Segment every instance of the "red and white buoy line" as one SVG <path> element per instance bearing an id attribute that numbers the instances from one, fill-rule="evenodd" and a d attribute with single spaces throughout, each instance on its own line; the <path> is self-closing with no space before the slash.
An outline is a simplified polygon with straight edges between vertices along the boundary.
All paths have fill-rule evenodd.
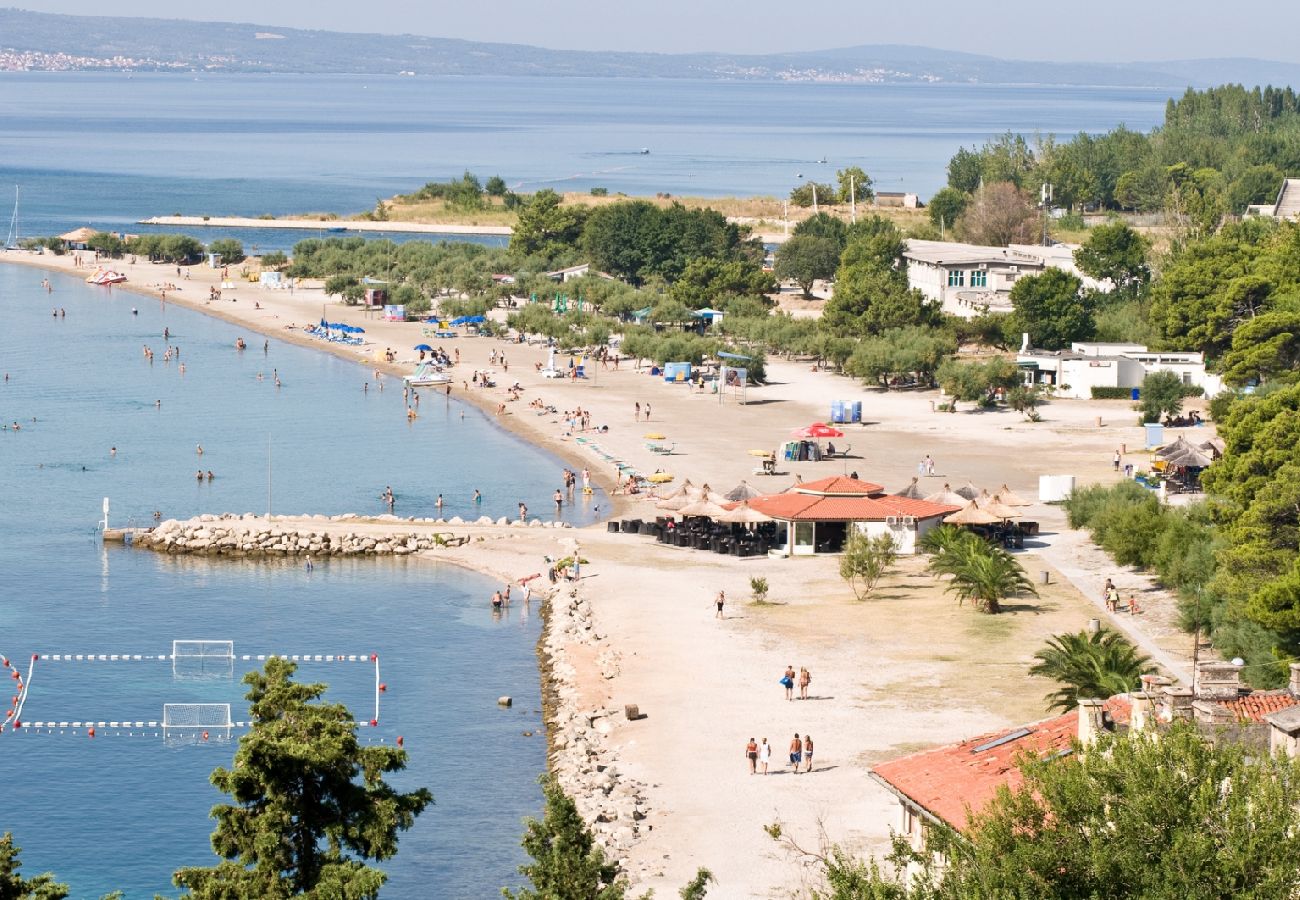
<path id="1" fill-rule="evenodd" d="M 0 733 L 7 729 L 14 732 L 39 733 L 76 733 L 83 728 L 91 738 L 96 736 L 95 728 L 132 729 L 157 729 L 163 727 L 160 720 L 107 719 L 25 721 L 21 718 L 37 661 L 64 662 L 116 662 L 137 661 L 172 662 L 173 654 L 32 654 L 27 678 L 23 679 L 21 673 L 6 656 L 0 655 L 0 662 L 8 671 L 18 690 L 0 725 Z M 273 658 L 308 663 L 370 663 L 373 667 L 375 685 L 373 715 L 371 719 L 353 721 L 357 727 L 378 728 L 381 696 L 388 686 L 380 680 L 380 667 L 378 653 L 361 654 L 234 654 L 229 659 L 250 662 L 264 662 Z M 231 721 L 230 728 L 251 728 L 255 721 Z M 161 732 L 146 732 L 139 736 L 160 736 Z M 397 737 L 397 744 L 403 744 L 403 738 Z M 133 731 L 124 736 L 137 736 Z"/>

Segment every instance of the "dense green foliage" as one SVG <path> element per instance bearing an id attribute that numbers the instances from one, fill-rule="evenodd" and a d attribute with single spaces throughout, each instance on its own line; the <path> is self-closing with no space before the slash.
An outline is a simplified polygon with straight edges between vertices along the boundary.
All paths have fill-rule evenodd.
<path id="1" fill-rule="evenodd" d="M 647 201 L 626 201 L 596 208 L 586 219 L 579 246 L 593 267 L 626 280 L 633 285 L 641 285 L 654 278 L 672 282 L 681 276 L 690 262 L 702 258 L 725 260 L 750 259 L 757 263 L 762 259 L 762 248 L 722 215 L 712 209 L 690 209 L 675 202 L 665 209 Z"/>
<path id="2" fill-rule="evenodd" d="M 1142 675 L 1154 673 L 1157 668 L 1128 639 L 1118 632 L 1103 628 L 1090 634 L 1084 631 L 1053 636 L 1035 656 L 1036 662 L 1029 670 L 1030 674 L 1050 679 L 1059 683 L 1062 687 L 1047 696 L 1049 708 L 1065 711 L 1075 707 L 1082 698 L 1105 698 L 1139 689 Z"/>
<path id="3" fill-rule="evenodd" d="M 243 245 L 239 240 L 231 238 L 216 239 L 209 244 L 207 249 L 209 253 L 217 254 L 222 265 L 232 265 L 243 261 L 245 257 Z"/>
<path id="4" fill-rule="evenodd" d="M 1050 350 L 1066 349 L 1074 342 L 1090 339 L 1095 330 L 1091 297 L 1084 293 L 1080 279 L 1058 268 L 1047 268 L 1040 274 L 1019 279 L 1009 293 L 1013 308 L 1005 326 L 1008 333 L 1014 335 L 1028 333 L 1033 347 Z"/>
<path id="5" fill-rule="evenodd" d="M 948 576 L 947 592 L 953 593 L 962 604 L 969 599 L 976 609 L 991 614 L 1000 613 L 1002 601 L 1017 595 L 1038 595 L 1018 561 L 1003 548 L 992 544 L 972 531 L 945 532 L 942 537 L 936 537 L 931 545 L 937 548 L 929 562 L 929 568 L 935 575 Z"/>
<path id="6" fill-rule="evenodd" d="M 383 778 L 406 767 L 406 752 L 399 747 L 360 744 L 352 714 L 343 705 L 321 702 L 325 684 L 293 682 L 296 664 L 284 659 L 270 659 L 263 670 L 245 675 L 253 727 L 240 741 L 232 769 L 217 768 L 211 782 L 234 802 L 212 808 L 217 825 L 212 836 L 213 849 L 224 861 L 213 867 L 186 867 L 175 872 L 174 881 L 193 897 L 222 900 L 233 897 L 278 898 L 301 894 L 323 897 L 375 898 L 387 876 L 364 861 L 390 859 L 397 851 L 398 837 L 433 800 L 427 788 L 398 793 Z"/>
<path id="7" fill-rule="evenodd" d="M 14 845 L 12 833 L 6 832 L 0 839 L 0 900 L 61 900 L 69 895 L 69 889 L 67 885 L 55 881 L 55 877 L 49 872 L 29 878 L 23 878 L 17 871 L 22 867 L 19 858 L 20 848 Z"/>
<path id="8" fill-rule="evenodd" d="M 927 852 L 916 852 L 897 838 L 887 874 L 876 864 L 833 853 L 824 859 L 827 890 L 818 895 L 828 900 L 959 900 L 1125 898 L 1165 900 L 1216 900 L 1224 897 L 1287 898 L 1300 889 L 1300 877 L 1295 862 L 1300 851 L 1300 761 L 1286 756 L 1266 756 L 1240 744 L 1207 742 L 1193 726 L 1178 723 L 1165 732 L 1102 736 L 1090 752 L 1020 758 L 1021 783 L 1013 789 L 1002 787 L 988 806 L 973 816 L 964 836 L 935 829 Z"/>
<path id="9" fill-rule="evenodd" d="M 155 261 L 184 264 L 200 260 L 204 252 L 204 245 L 196 239 L 187 235 L 158 233 L 140 235 L 127 242 L 126 251 Z"/>
<path id="10" fill-rule="evenodd" d="M 512 900 L 620 900 L 625 896 L 626 884 L 616 864 L 607 858 L 579 814 L 574 803 L 549 775 L 540 778 L 546 806 L 542 820 L 531 818 L 525 821 L 525 833 L 522 844 L 532 861 L 518 868 L 533 887 L 514 892 L 504 889 L 503 894 Z"/>

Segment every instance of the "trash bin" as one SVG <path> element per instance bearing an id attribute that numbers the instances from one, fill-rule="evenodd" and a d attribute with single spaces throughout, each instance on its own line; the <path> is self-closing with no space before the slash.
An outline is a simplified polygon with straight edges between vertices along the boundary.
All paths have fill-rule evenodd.
<path id="1" fill-rule="evenodd" d="M 1140 398 L 1140 388 L 1133 388 L 1131 391 L 1131 401 L 1138 401 Z"/>
<path id="2" fill-rule="evenodd" d="M 1046 570 L 1042 570 L 1040 573 L 1041 583 L 1047 585 L 1051 583 L 1050 578 L 1050 571 Z"/>

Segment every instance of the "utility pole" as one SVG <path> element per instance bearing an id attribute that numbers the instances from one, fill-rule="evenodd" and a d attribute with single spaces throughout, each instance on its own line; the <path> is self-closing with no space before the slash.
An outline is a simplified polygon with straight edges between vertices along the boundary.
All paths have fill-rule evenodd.
<path id="1" fill-rule="evenodd" d="M 1050 216 L 1050 211 L 1052 199 L 1052 185 L 1049 183 L 1043 183 L 1041 190 L 1041 203 L 1043 210 L 1043 219 L 1042 246 L 1048 246 L 1049 242 L 1048 227 L 1048 220 Z"/>
<path id="2" fill-rule="evenodd" d="M 818 209 L 817 186 L 815 182 L 812 182 L 812 194 L 814 215 L 818 215 Z"/>
<path id="3" fill-rule="evenodd" d="M 855 176 L 850 173 L 851 212 L 851 223 L 856 223 L 856 193 Z"/>

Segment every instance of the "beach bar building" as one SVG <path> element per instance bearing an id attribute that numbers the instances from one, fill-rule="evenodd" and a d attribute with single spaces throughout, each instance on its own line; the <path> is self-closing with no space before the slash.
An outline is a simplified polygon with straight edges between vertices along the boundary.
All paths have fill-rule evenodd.
<path id="1" fill-rule="evenodd" d="M 750 507 L 772 518 L 777 524 L 776 540 L 772 549 L 781 555 L 800 556 L 840 552 L 853 529 L 871 536 L 887 533 L 891 535 L 900 554 L 913 554 L 919 551 L 920 538 L 958 508 L 889 494 L 880 485 L 844 476 L 834 476 L 812 482 L 796 484 L 785 492 L 757 497 L 748 502 Z"/>

